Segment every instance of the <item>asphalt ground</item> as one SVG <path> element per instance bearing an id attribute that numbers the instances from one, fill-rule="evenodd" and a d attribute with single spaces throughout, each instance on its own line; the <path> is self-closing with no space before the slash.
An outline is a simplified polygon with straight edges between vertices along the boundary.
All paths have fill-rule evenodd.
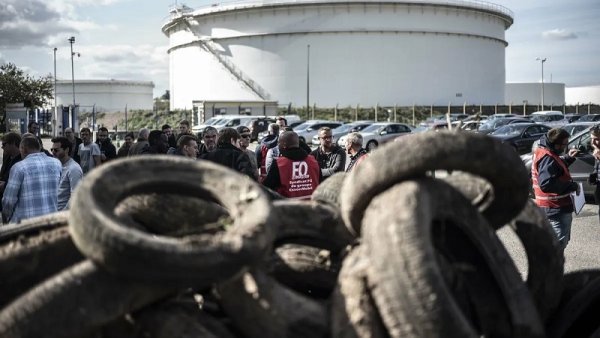
<path id="1" fill-rule="evenodd" d="M 572 226 L 571 239 L 564 252 L 565 258 L 565 272 L 587 269 L 600 269 L 600 223 L 598 215 L 598 205 L 592 204 L 586 204 L 579 215 L 574 215 Z M 520 272 L 523 277 L 527 275 L 528 266 L 527 259 L 522 244 L 512 229 L 508 227 L 504 227 L 496 232 L 507 249 Z M 542 265 L 545 262 L 535 262 Z"/>

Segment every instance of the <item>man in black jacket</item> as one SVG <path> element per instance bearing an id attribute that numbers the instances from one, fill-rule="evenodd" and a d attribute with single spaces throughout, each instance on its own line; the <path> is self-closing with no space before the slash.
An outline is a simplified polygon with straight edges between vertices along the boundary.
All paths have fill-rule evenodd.
<path id="1" fill-rule="evenodd" d="M 316 159 L 321 169 L 321 173 L 324 180 L 334 174 L 334 173 L 344 171 L 346 158 L 346 152 L 339 146 L 333 143 L 332 130 L 328 127 L 323 127 L 318 130 L 318 134 L 320 142 L 320 146 L 315 150 L 310 153 L 316 158 Z"/>
<path id="2" fill-rule="evenodd" d="M 117 157 L 117 153 L 116 148 L 112 143 L 109 137 L 109 133 L 107 127 L 100 127 L 98 130 L 96 142 L 100 148 L 101 152 L 101 158 L 102 164 Z"/>
<path id="3" fill-rule="evenodd" d="M 219 131 L 217 141 L 217 145 L 215 150 L 202 155 L 201 158 L 217 163 L 230 168 L 243 174 L 245 174 L 253 179 L 256 179 L 254 175 L 255 171 L 252 167 L 250 160 L 247 154 L 240 149 L 238 144 L 240 136 L 236 130 L 232 128 L 224 128 Z"/>

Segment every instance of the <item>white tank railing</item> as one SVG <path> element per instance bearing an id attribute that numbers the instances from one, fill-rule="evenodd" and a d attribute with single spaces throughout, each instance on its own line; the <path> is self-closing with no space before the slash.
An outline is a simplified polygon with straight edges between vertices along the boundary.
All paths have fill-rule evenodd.
<path id="1" fill-rule="evenodd" d="M 415 5 L 435 5 L 471 8 L 494 12 L 498 13 L 507 17 L 514 18 L 514 13 L 506 7 L 491 2 L 476 0 L 413 0 L 409 1 L 393 0 L 263 0 L 261 1 L 225 1 L 197 8 L 194 14 L 205 14 L 235 9 L 252 8 L 265 6 L 293 4 L 312 4 L 335 3 L 367 3 L 371 2 L 375 4 L 380 3 Z"/>

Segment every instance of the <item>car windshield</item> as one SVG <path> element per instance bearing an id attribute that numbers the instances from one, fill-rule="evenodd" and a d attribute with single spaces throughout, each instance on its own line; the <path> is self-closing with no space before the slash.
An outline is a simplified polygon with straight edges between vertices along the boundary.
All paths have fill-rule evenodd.
<path id="1" fill-rule="evenodd" d="M 534 115 L 536 116 L 532 116 L 530 119 L 535 122 L 546 122 L 551 120 L 550 117 L 551 116 L 539 115 Z"/>
<path id="2" fill-rule="evenodd" d="M 384 126 L 379 124 L 375 124 L 361 130 L 361 132 L 367 132 L 365 133 L 371 132 L 375 132 L 384 127 Z"/>
<path id="3" fill-rule="evenodd" d="M 214 124 L 211 125 L 216 126 L 220 126 L 224 125 L 228 122 L 232 120 L 226 118 L 224 119 L 217 120 Z"/>
<path id="4" fill-rule="evenodd" d="M 528 126 L 519 124 L 515 124 L 513 125 L 508 125 L 501 127 L 495 131 L 491 133 L 491 135 L 500 136 L 514 136 L 519 135 L 523 132 L 522 131 Z"/>
<path id="5" fill-rule="evenodd" d="M 213 125 L 218 122 L 221 118 L 217 117 L 213 117 L 209 119 L 203 123 L 208 126 L 209 125 Z"/>
<path id="6" fill-rule="evenodd" d="M 356 125 L 348 124 L 343 124 L 339 126 L 332 130 L 333 133 L 343 133 L 351 131 L 351 129 Z"/>
<path id="7" fill-rule="evenodd" d="M 306 123 L 303 123 L 293 128 L 293 130 L 297 131 L 304 130 L 311 126 L 312 124 L 313 123 L 309 123 L 305 122 Z"/>

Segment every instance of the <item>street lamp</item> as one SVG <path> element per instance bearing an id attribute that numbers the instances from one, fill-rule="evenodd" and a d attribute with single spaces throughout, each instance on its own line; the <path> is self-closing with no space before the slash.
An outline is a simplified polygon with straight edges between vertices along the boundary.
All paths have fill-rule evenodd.
<path id="1" fill-rule="evenodd" d="M 57 107 L 56 88 L 57 84 L 56 71 L 56 55 L 57 49 L 55 46 L 53 50 L 54 54 L 54 118 L 53 129 L 53 133 L 55 137 L 58 136 L 56 125 L 57 125 L 58 118 Z"/>
<path id="2" fill-rule="evenodd" d="M 547 60 L 547 58 L 543 58 L 537 57 L 536 60 L 541 62 L 541 72 L 542 76 L 541 81 L 541 110 L 544 110 L 544 62 L 548 61 Z"/>
<path id="3" fill-rule="evenodd" d="M 307 47 L 307 67 L 306 86 L 307 86 L 306 93 L 306 100 L 307 114 L 307 118 L 308 120 L 309 113 L 310 101 L 309 97 L 310 89 L 309 82 L 310 84 L 310 44 L 308 44 Z"/>

